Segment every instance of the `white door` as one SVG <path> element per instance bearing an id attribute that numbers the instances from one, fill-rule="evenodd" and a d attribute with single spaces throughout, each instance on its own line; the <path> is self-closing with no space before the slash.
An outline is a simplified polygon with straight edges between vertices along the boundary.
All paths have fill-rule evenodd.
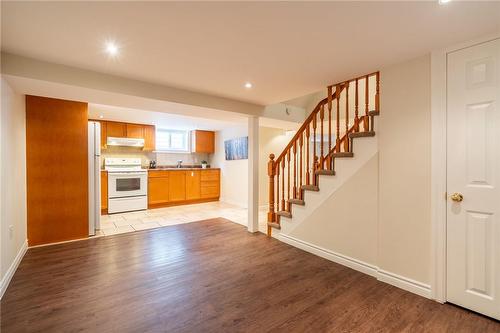
<path id="1" fill-rule="evenodd" d="M 447 77 L 447 190 L 448 194 L 447 213 L 447 300 L 456 304 L 500 320 L 500 152 L 500 40 L 495 40 L 448 54 Z"/>

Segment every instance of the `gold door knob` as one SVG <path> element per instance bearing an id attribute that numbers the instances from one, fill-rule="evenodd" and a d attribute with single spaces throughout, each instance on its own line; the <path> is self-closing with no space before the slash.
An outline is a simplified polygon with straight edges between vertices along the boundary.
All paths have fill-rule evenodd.
<path id="1" fill-rule="evenodd" d="M 463 195 L 460 193 L 454 193 L 451 195 L 451 199 L 456 202 L 460 202 L 463 201 Z"/>

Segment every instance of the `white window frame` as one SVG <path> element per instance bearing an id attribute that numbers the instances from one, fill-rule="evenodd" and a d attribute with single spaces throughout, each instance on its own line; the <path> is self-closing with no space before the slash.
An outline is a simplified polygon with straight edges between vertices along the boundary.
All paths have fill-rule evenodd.
<path id="1" fill-rule="evenodd" d="M 166 153 L 177 153 L 182 154 L 191 153 L 191 148 L 190 150 L 191 144 L 190 140 L 191 138 L 190 131 L 188 130 L 169 129 L 167 128 L 156 128 L 156 135 L 155 137 L 157 141 L 159 132 L 176 133 L 183 133 L 185 136 L 185 144 L 186 148 L 184 149 L 172 149 L 170 144 L 170 147 L 163 147 L 163 148 L 160 146 L 158 141 L 154 142 L 156 143 L 157 150 L 155 150 L 155 152 Z"/>

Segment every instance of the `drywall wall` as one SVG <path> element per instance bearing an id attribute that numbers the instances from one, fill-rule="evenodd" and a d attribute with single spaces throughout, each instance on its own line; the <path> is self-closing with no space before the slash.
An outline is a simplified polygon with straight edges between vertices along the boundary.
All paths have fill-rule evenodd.
<path id="1" fill-rule="evenodd" d="M 260 127 L 259 130 L 259 206 L 266 205 L 269 203 L 269 177 L 267 173 L 267 165 L 269 161 L 269 156 L 272 152 L 277 158 L 295 134 L 297 131 L 286 131 L 281 129 L 266 127 Z"/>
<path id="2" fill-rule="evenodd" d="M 16 261 L 25 249 L 27 237 L 26 222 L 26 140 L 25 113 L 25 100 L 23 95 L 15 93 L 3 77 L 1 83 L 1 200 L 1 266 L 2 292 L 8 279 L 15 268 Z"/>
<path id="3" fill-rule="evenodd" d="M 209 161 L 209 154 L 201 153 L 168 153 L 150 152 L 144 151 L 140 148 L 116 146 L 110 146 L 101 152 L 101 162 L 104 166 L 104 158 L 140 158 L 143 167 L 149 167 L 149 162 L 152 160 L 156 160 L 158 166 L 175 166 L 178 160 L 182 160 L 184 165 L 199 165 L 204 160 Z"/>
<path id="4" fill-rule="evenodd" d="M 248 159 L 240 160 L 225 160 L 224 141 L 231 139 L 248 136 L 248 129 L 247 125 L 237 124 L 233 126 L 216 132 L 215 138 L 216 142 L 215 153 L 211 157 L 209 161 L 212 167 L 217 167 L 221 169 L 221 201 L 223 201 L 243 207 L 248 207 Z"/>
<path id="5" fill-rule="evenodd" d="M 379 178 L 380 185 L 379 194 L 379 214 L 378 265 L 381 269 L 425 283 L 430 283 L 431 217 L 430 195 L 431 187 L 431 164 L 430 160 L 431 148 L 430 77 L 430 54 L 413 60 L 381 70 L 381 114 L 378 120 L 379 130 L 377 134 L 379 141 L 380 167 Z"/>
<path id="6" fill-rule="evenodd" d="M 290 236 L 331 251 L 350 257 L 368 264 L 376 266 L 377 260 L 377 229 L 378 207 L 378 153 L 366 163 L 338 189 L 320 206 L 291 232 Z"/>

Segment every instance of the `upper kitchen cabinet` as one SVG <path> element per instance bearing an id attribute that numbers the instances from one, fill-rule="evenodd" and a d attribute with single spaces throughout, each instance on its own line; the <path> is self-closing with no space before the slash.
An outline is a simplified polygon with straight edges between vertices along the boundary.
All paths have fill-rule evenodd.
<path id="1" fill-rule="evenodd" d="M 215 132 L 211 131 L 198 130 L 194 130 L 192 133 L 192 151 L 196 153 L 215 153 Z"/>
<path id="2" fill-rule="evenodd" d="M 142 125 L 126 123 L 126 136 L 127 138 L 142 139 L 144 138 L 144 126 Z"/>
<path id="3" fill-rule="evenodd" d="M 115 122 L 106 122 L 106 127 L 107 137 L 115 137 L 122 138 L 127 137 L 127 124 L 123 123 Z"/>
<path id="4" fill-rule="evenodd" d="M 154 151 L 156 148 L 156 142 L 155 138 L 156 130 L 154 125 L 145 125 L 143 126 L 144 136 L 144 146 L 143 150 L 148 151 Z"/>
<path id="5" fill-rule="evenodd" d="M 107 149 L 107 123 L 103 121 L 100 122 L 101 128 L 100 126 L 101 134 L 100 132 L 101 138 L 101 149 Z"/>

